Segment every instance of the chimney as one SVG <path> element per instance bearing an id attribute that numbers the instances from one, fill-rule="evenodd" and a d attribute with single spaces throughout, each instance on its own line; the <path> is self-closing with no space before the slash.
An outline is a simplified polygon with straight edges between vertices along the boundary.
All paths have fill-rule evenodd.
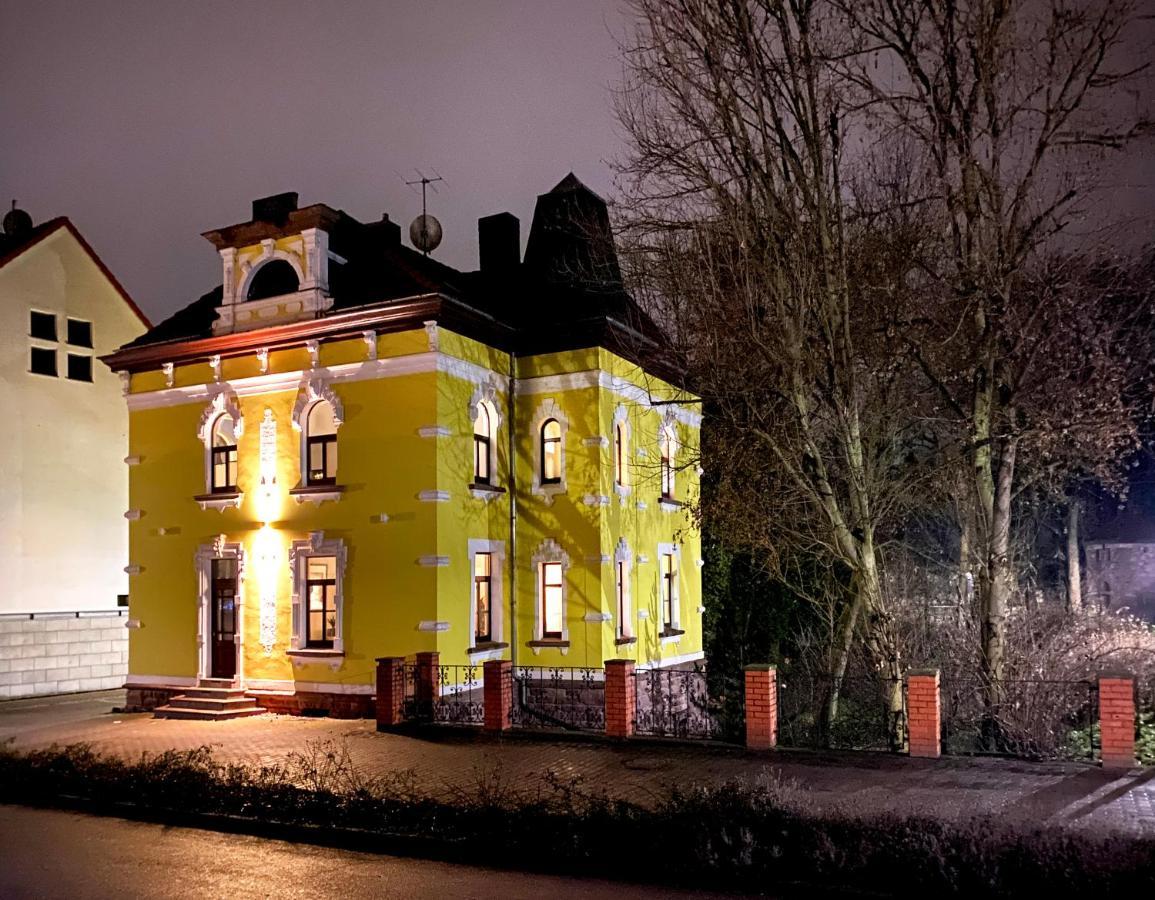
<path id="1" fill-rule="evenodd" d="M 399 245 L 401 241 L 401 230 L 399 224 L 391 221 L 388 213 L 383 213 L 380 222 L 374 224 L 376 228 L 384 236 L 384 242 L 388 245 Z"/>
<path id="2" fill-rule="evenodd" d="M 252 215 L 253 221 L 265 222 L 280 225 L 286 222 L 290 213 L 298 209 L 298 192 L 286 192 L 257 199 L 252 202 Z"/>
<path id="3" fill-rule="evenodd" d="M 480 268 L 482 272 L 491 273 L 507 272 L 517 267 L 520 262 L 520 224 L 518 218 L 507 212 L 503 212 L 478 219 L 478 226 Z"/>

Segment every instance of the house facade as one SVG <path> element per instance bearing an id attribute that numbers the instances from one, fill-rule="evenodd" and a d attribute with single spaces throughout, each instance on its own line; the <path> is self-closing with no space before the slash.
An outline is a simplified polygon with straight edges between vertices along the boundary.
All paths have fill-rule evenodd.
<path id="1" fill-rule="evenodd" d="M 684 666 L 702 658 L 700 542 L 687 511 L 697 498 L 698 405 L 667 364 L 659 331 L 623 291 L 604 203 L 572 176 L 539 198 L 523 261 L 518 221 L 506 212 L 479 221 L 481 267 L 461 273 L 404 246 L 394 222 L 363 223 L 321 204 L 300 208 L 291 193 L 255 201 L 251 221 L 205 233 L 221 257 L 222 285 L 104 360 L 128 380 L 129 452 L 130 704 L 148 708 L 205 679 L 225 679 L 272 709 L 366 716 L 372 708 L 376 658 L 437 651 L 448 666 L 505 658 L 520 666 L 600 667 L 607 658 L 631 658 L 642 666 Z"/>
<path id="2" fill-rule="evenodd" d="M 4 217 L 0 250 L 0 413 L 6 428 L 3 456 L 4 478 L 0 480 L 0 541 L 6 551 L 0 581 L 0 698 L 107 688 L 123 684 L 127 640 L 119 602 L 128 594 L 128 527 L 123 517 L 128 505 L 128 477 L 122 461 L 127 451 L 128 416 L 119 379 L 96 359 L 144 333 L 149 323 L 68 219 L 59 217 L 35 227 L 27 213 L 14 209 Z"/>

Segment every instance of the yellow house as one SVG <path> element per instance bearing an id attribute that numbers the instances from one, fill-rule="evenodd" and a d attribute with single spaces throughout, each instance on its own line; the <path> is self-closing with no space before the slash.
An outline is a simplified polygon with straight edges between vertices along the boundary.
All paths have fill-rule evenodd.
<path id="1" fill-rule="evenodd" d="M 251 220 L 204 234 L 221 255 L 222 285 L 103 360 L 127 378 L 130 433 L 130 704 L 148 708 L 205 679 L 223 679 L 269 709 L 370 715 L 376 658 L 437 651 L 443 664 L 465 665 L 506 658 L 518 666 L 597 667 L 610 658 L 634 658 L 640 667 L 676 666 L 702 659 L 700 541 L 687 512 L 696 498 L 699 409 L 664 362 L 661 334 L 623 290 L 604 203 L 571 175 L 539 198 L 523 261 L 518 220 L 506 212 L 479 220 L 480 269 L 464 274 L 402 245 L 399 227 L 387 218 L 366 224 L 320 203 L 299 209 L 295 193 L 255 200 Z"/>

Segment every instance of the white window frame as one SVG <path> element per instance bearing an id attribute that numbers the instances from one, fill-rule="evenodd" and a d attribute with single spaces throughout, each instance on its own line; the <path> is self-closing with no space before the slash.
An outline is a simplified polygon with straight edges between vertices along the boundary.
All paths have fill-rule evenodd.
<path id="1" fill-rule="evenodd" d="M 618 640 L 627 640 L 635 638 L 633 594 L 632 589 L 633 563 L 632 554 L 625 538 L 621 537 L 615 549 L 614 558 L 614 615 L 618 620 L 616 628 L 616 636 Z M 622 585 L 624 610 L 619 610 L 618 605 L 619 581 Z M 622 574 L 619 579 L 619 566 Z"/>
<path id="2" fill-rule="evenodd" d="M 672 555 L 675 559 L 676 572 L 671 587 L 673 593 L 671 605 L 672 609 L 672 620 L 669 624 L 669 628 L 676 631 L 682 631 L 681 600 L 680 582 L 682 577 L 681 547 L 678 543 L 658 543 L 657 553 L 658 605 L 658 624 L 659 634 L 663 633 L 668 625 L 664 620 L 662 597 L 662 584 L 663 580 L 662 559 L 664 555 Z"/>
<path id="3" fill-rule="evenodd" d="M 534 594 L 535 598 L 534 613 L 534 642 L 544 642 L 544 618 L 543 614 L 544 602 L 542 587 L 542 566 L 546 563 L 560 563 L 562 570 L 562 633 L 560 639 L 550 638 L 549 641 L 559 640 L 564 643 L 570 640 L 569 633 L 568 598 L 570 558 L 557 542 L 550 537 L 541 543 L 533 555 L 531 561 L 535 585 Z"/>
<path id="4" fill-rule="evenodd" d="M 303 380 L 300 384 L 291 417 L 292 425 L 299 435 L 299 471 L 298 488 L 312 487 L 307 484 L 308 462 L 308 416 L 314 405 L 321 400 L 329 403 L 333 413 L 334 431 L 339 441 L 339 431 L 344 419 L 343 405 L 339 397 L 332 388 L 327 379 L 315 375 Z M 321 493 L 332 490 L 332 486 L 317 485 L 316 490 Z"/>
<path id="5" fill-rule="evenodd" d="M 243 544 L 236 542 L 228 542 L 222 533 L 210 544 L 203 544 L 198 547 L 194 559 L 197 582 L 198 600 L 197 617 L 198 679 L 210 678 L 212 649 L 211 644 L 212 624 L 211 620 L 212 560 L 217 559 L 237 559 L 236 626 L 236 670 L 234 678 L 236 682 L 243 683 L 244 669 L 244 616 L 245 554 Z"/>
<path id="6" fill-rule="evenodd" d="M 489 477 L 488 487 L 498 487 L 500 483 L 497 471 L 497 448 L 502 421 L 499 410 L 497 386 L 492 382 L 487 382 L 478 386 L 472 394 L 468 408 L 468 432 L 470 444 L 469 463 L 469 483 L 474 485 L 476 475 L 473 446 L 474 436 L 474 424 L 477 418 L 479 407 L 484 405 L 489 413 L 490 422 L 489 451 Z"/>
<path id="7" fill-rule="evenodd" d="M 612 475 L 614 490 L 623 506 L 631 492 L 632 480 L 629 462 L 632 437 L 630 422 L 629 411 L 625 404 L 619 404 L 615 411 L 612 424 L 610 441 L 612 466 Z M 619 427 L 623 437 L 622 458 L 623 474 L 622 483 L 618 484 L 618 470 L 617 437 Z"/>
<path id="8" fill-rule="evenodd" d="M 566 441 L 569 428 L 568 418 L 553 398 L 547 398 L 539 406 L 534 415 L 532 437 L 534 447 L 533 456 L 534 464 L 531 490 L 534 495 L 541 496 L 549 505 L 556 495 L 567 493 Z M 542 430 L 546 422 L 551 419 L 557 420 L 560 428 L 560 480 L 555 483 L 542 483 Z"/>
<path id="9" fill-rule="evenodd" d="M 679 445 L 679 438 L 675 420 L 668 416 L 663 418 L 659 427 L 658 438 L 659 478 L 659 501 L 668 504 L 677 504 L 677 456 Z M 665 468 L 667 464 L 663 459 L 662 444 L 667 437 L 669 441 L 668 458 L 669 484 L 671 489 L 667 494 L 664 490 Z"/>
<path id="10" fill-rule="evenodd" d="M 476 629 L 477 619 L 476 592 L 474 586 L 474 566 L 476 553 L 490 553 L 491 568 L 490 593 L 491 619 L 491 641 L 496 644 L 504 643 L 504 589 L 505 541 L 481 539 L 468 539 L 467 544 L 467 556 L 469 567 L 469 645 L 471 649 L 476 646 Z M 488 658 L 500 659 L 502 648 L 498 647 L 469 653 L 471 660 L 475 661 Z"/>
<path id="11" fill-rule="evenodd" d="M 292 628 L 289 652 L 294 655 L 305 656 L 344 656 L 344 644 L 345 582 L 347 557 L 347 547 L 341 538 L 326 539 L 323 531 L 310 532 L 307 540 L 293 541 L 290 547 L 289 562 L 292 579 Z M 336 561 L 335 595 L 336 627 L 332 648 L 305 648 L 305 614 L 307 571 L 307 561 L 313 557 L 333 557 Z"/>
<path id="12" fill-rule="evenodd" d="M 244 419 L 236 392 L 226 385 L 217 386 L 209 402 L 203 411 L 198 424 L 197 437 L 203 447 L 204 497 L 197 499 L 202 508 L 214 508 L 220 510 L 230 507 L 239 507 L 243 497 L 239 490 L 239 447 L 244 428 Z M 227 494 L 212 496 L 212 441 L 214 427 L 220 416 L 228 415 L 233 421 L 234 436 L 238 445 L 238 490 L 235 495 Z"/>

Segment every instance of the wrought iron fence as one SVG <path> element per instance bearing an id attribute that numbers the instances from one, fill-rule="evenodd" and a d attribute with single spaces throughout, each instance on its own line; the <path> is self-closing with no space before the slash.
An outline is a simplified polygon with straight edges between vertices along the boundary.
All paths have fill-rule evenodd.
<path id="1" fill-rule="evenodd" d="M 830 676 L 805 670 L 778 671 L 778 742 L 780 746 L 856 750 L 903 750 L 906 742 L 906 697 L 903 681 L 887 678 L 877 671 L 868 669 L 849 672 L 836 684 Z"/>
<path id="2" fill-rule="evenodd" d="M 940 710 L 943 753 L 957 755 L 998 754 L 1034 759 L 1094 759 L 1098 745 L 1097 712 L 1098 695 L 1096 683 L 1088 681 L 1004 679 L 995 687 L 981 677 L 950 677 L 940 682 Z"/>
<path id="3" fill-rule="evenodd" d="M 511 722 L 515 727 L 605 731 L 604 691 L 604 678 L 602 670 L 589 668 L 518 666 L 513 671 L 513 694 L 511 710 Z"/>
<path id="4" fill-rule="evenodd" d="M 404 681 L 404 693 L 403 712 L 406 719 L 419 722 L 433 722 L 441 724 L 458 724 L 481 725 L 484 720 L 484 697 L 483 668 L 472 665 L 439 665 L 431 668 L 407 662 L 403 667 Z"/>
<path id="5" fill-rule="evenodd" d="M 742 705 L 727 701 L 727 695 L 716 689 L 712 691 L 704 670 L 697 668 L 692 670 L 656 669 L 635 671 L 636 701 L 634 726 L 636 734 L 691 739 L 739 740 L 744 723 Z"/>

